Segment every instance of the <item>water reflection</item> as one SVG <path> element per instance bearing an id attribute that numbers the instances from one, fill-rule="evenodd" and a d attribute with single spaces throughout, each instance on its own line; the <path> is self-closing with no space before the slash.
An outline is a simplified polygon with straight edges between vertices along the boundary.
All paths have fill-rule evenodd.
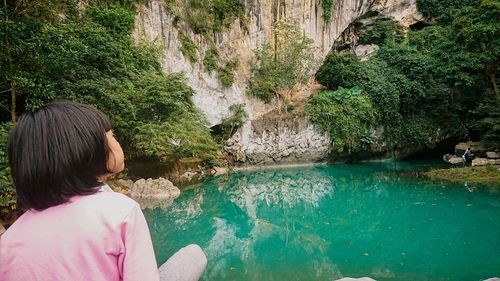
<path id="1" fill-rule="evenodd" d="M 427 280 L 439 279 L 446 275 L 437 275 L 432 278 L 420 278 L 423 272 L 439 273 L 443 260 L 448 260 L 453 254 L 462 258 L 451 262 L 458 265 L 463 258 L 463 244 L 475 249 L 466 258 L 471 264 L 496 251 L 491 245 L 499 245 L 500 228 L 492 213 L 499 215 L 500 201 L 480 192 L 470 192 L 462 186 L 441 185 L 413 178 L 407 172 L 392 172 L 402 167 L 378 165 L 365 165 L 351 166 L 341 165 L 336 166 L 240 173 L 208 179 L 203 182 L 203 188 L 186 189 L 171 207 L 145 211 L 157 253 L 158 263 L 163 262 L 179 248 L 190 243 L 197 243 L 205 250 L 209 261 L 203 280 L 332 280 L 346 276 L 371 276 L 378 280 L 422 279 Z M 491 235 L 472 240 L 481 231 L 488 231 Z M 484 263 L 474 265 L 486 271 Z"/>
<path id="2" fill-rule="evenodd" d="M 307 177 L 303 171 L 297 170 L 292 171 L 286 170 L 280 170 L 272 172 L 264 172 L 239 175 L 227 183 L 228 188 L 224 189 L 230 201 L 234 203 L 247 213 L 248 217 L 254 220 L 258 218 L 257 210 L 259 206 L 274 207 L 284 209 L 291 209 L 299 205 L 307 206 L 311 212 L 323 197 L 332 195 L 334 179 L 320 174 L 320 172 L 309 168 Z"/>

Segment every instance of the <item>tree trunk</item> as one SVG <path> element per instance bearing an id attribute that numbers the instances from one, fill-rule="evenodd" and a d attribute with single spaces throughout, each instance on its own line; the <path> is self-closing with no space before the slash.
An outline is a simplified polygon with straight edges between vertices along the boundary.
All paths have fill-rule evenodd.
<path id="1" fill-rule="evenodd" d="M 499 104 L 500 106 L 500 93 L 499 93 L 497 84 L 496 79 L 496 72 L 498 65 L 498 64 L 500 61 L 497 59 L 494 60 L 488 64 L 488 66 L 486 69 L 486 74 L 490 80 L 496 99 L 497 104 Z"/>
<path id="2" fill-rule="evenodd" d="M 495 79 L 496 73 L 491 73 L 490 75 L 489 73 L 490 78 L 493 88 L 496 98 L 497 103 L 500 104 L 500 92 L 499 94 L 498 88 L 496 82 L 496 77 Z"/>
<path id="3" fill-rule="evenodd" d="M 16 89 L 15 85 L 12 85 L 11 88 L 11 110 L 10 108 L 11 114 L 11 120 L 14 125 L 17 121 L 16 110 Z"/>

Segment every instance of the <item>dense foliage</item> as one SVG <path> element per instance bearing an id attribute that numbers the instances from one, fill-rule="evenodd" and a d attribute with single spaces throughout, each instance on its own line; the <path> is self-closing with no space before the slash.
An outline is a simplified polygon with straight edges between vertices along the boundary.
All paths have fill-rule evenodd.
<path id="1" fill-rule="evenodd" d="M 181 74 L 162 74 L 157 58 L 160 48 L 144 43 L 134 43 L 130 35 L 134 22 L 134 1 L 89 1 L 84 11 L 78 11 L 76 1 L 61 1 L 41 0 L 26 4 L 21 1 L 18 7 L 5 2 L 0 10 L 0 112 L 1 122 L 15 121 L 17 116 L 26 111 L 31 111 L 56 98 L 64 98 L 93 105 L 108 114 L 112 120 L 115 132 L 129 159 L 133 157 L 148 157 L 163 160 L 185 157 L 197 157 L 209 162 L 215 162 L 218 146 L 211 136 L 204 117 L 196 109 L 191 99 L 193 92 L 186 84 Z M 0 201 L 0 209 L 11 203 L 4 193 L 8 184 L 4 162 L 0 162 L 0 197 L 9 202 Z"/>
<path id="2" fill-rule="evenodd" d="M 218 52 L 216 47 L 209 47 L 205 53 L 203 61 L 203 66 L 204 64 L 205 70 L 209 73 L 213 72 L 212 71 L 217 69 L 218 65 Z"/>
<path id="3" fill-rule="evenodd" d="M 436 18 L 443 16 L 447 16 L 451 14 L 453 9 L 458 9 L 467 6 L 471 6 L 478 7 L 482 0 L 417 0 L 417 6 L 419 10 L 424 16 Z"/>
<path id="4" fill-rule="evenodd" d="M 234 80 L 234 72 L 237 66 L 238 66 L 238 62 L 237 61 L 233 59 L 228 61 L 222 66 L 219 65 L 216 69 L 218 77 L 223 86 L 228 87 L 229 87 L 233 84 Z"/>
<path id="5" fill-rule="evenodd" d="M 10 123 L 0 124 L 0 217 L 4 214 L 16 208 L 15 191 L 10 177 L 10 173 L 7 161 L 6 149 L 6 145 L 8 134 L 11 125 Z"/>
<path id="6" fill-rule="evenodd" d="M 341 55 L 333 53 L 328 56 L 316 75 L 318 81 L 333 91 L 358 86 L 369 96 L 376 110 L 377 124 L 384 126 L 386 139 L 392 146 L 414 145 L 418 144 L 431 145 L 442 135 L 451 133 L 461 135 L 470 136 L 471 132 L 494 145 L 500 145 L 500 97 L 496 80 L 500 51 L 499 33 L 500 27 L 500 5 L 498 0 L 485 0 L 479 5 L 470 5 L 465 1 L 456 1 L 461 4 L 445 8 L 436 1 L 419 1 L 420 5 L 432 3 L 434 9 L 445 9 L 447 16 L 441 16 L 435 25 L 428 26 L 416 31 L 405 31 L 395 23 L 387 20 L 380 20 L 370 27 L 361 32 L 360 42 L 366 44 L 378 44 L 380 48 L 368 61 L 361 61 L 352 55 Z M 311 119 L 322 128 L 328 131 L 322 123 L 321 113 L 325 119 L 336 111 L 328 107 L 330 101 L 314 98 L 308 104 L 325 107 L 324 113 L 309 111 Z M 337 132 L 332 138 L 345 135 Z"/>
<path id="7" fill-rule="evenodd" d="M 223 117 L 220 127 L 220 132 L 218 136 L 220 142 L 224 142 L 234 134 L 238 128 L 242 127 L 246 120 L 247 120 L 248 116 L 247 112 L 245 111 L 244 104 L 234 104 L 229 107 L 230 115 L 224 118 Z"/>
<path id="8" fill-rule="evenodd" d="M 244 1 L 240 0 L 189 0 L 185 1 L 173 0 L 166 0 L 167 9 L 174 15 L 174 26 L 180 21 L 186 22 L 194 33 L 199 34 L 205 34 L 205 35 L 220 31 L 225 27 L 232 23 L 235 19 L 239 19 L 243 20 L 245 15 L 245 10 Z"/>
<path id="9" fill-rule="evenodd" d="M 315 63 L 313 52 L 312 40 L 306 37 L 293 25 L 287 22 L 276 22 L 273 27 L 274 38 L 274 42 L 265 44 L 260 48 L 255 51 L 256 60 L 253 66 L 252 76 L 249 82 L 249 93 L 260 98 L 268 103 L 275 98 L 278 103 L 278 109 L 286 108 L 291 99 L 291 92 L 296 85 L 305 83 L 309 77 L 309 74 Z"/>
<path id="10" fill-rule="evenodd" d="M 190 38 L 180 31 L 179 32 L 179 39 L 181 43 L 181 49 L 180 47 L 181 52 L 191 63 L 195 63 L 197 60 L 197 49 L 198 49 L 196 45 Z"/>
<path id="11" fill-rule="evenodd" d="M 323 11 L 323 18 L 326 22 L 330 22 L 331 21 L 333 5 L 335 4 L 335 0 L 321 0 L 321 4 Z"/>
<path id="12" fill-rule="evenodd" d="M 375 44 L 379 45 L 387 41 L 392 43 L 401 42 L 403 38 L 403 32 L 402 28 L 398 23 L 388 19 L 380 19 L 367 29 L 363 30 L 360 36 L 359 43 L 362 44 Z"/>
<path id="13" fill-rule="evenodd" d="M 341 151 L 345 149 L 349 151 L 361 148 L 372 143 L 373 139 L 369 128 L 375 124 L 375 111 L 369 96 L 363 93 L 360 88 L 356 87 L 349 89 L 345 89 L 340 87 L 335 91 L 324 91 L 314 96 L 306 105 L 305 110 L 312 122 L 319 125 L 322 130 L 329 132 L 336 150 Z"/>
<path id="14" fill-rule="evenodd" d="M 227 60 L 224 64 L 219 58 L 217 49 L 213 46 L 208 48 L 206 52 L 203 60 L 203 64 L 207 72 L 211 73 L 215 70 L 218 78 L 222 85 L 226 87 L 230 87 L 234 81 L 234 72 L 239 64 L 236 59 Z"/>

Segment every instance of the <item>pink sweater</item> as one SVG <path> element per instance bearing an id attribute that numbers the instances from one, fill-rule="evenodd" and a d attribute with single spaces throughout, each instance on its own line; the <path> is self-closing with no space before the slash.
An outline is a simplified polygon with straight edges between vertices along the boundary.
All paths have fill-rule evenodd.
<path id="1" fill-rule="evenodd" d="M 67 281 L 71 280 L 100 281 L 130 280 L 139 281 L 159 281 L 159 275 L 149 232 L 145 219 L 138 204 L 123 194 L 101 191 L 93 195 L 73 197 L 70 202 L 39 211 L 29 210 L 18 219 L 0 238 L 0 281 L 7 281 L 49 281 Z"/>

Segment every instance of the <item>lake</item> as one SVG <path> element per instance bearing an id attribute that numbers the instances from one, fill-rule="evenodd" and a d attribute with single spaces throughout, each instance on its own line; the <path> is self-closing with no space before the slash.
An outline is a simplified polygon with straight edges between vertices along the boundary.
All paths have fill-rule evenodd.
<path id="1" fill-rule="evenodd" d="M 368 276 L 377 280 L 479 280 L 491 277 L 500 277 L 500 186 L 474 186 L 466 183 L 454 184 L 432 181 L 421 177 L 419 172 L 431 166 L 423 162 L 394 162 L 390 163 L 345 165 L 325 165 L 248 171 L 207 178 L 201 182 L 183 189 L 180 197 L 168 208 L 145 209 L 144 212 L 149 225 L 159 265 L 181 247 L 194 242 L 202 247 L 208 257 L 208 266 L 201 280 L 334 280 L 345 276 L 354 277 Z"/>

